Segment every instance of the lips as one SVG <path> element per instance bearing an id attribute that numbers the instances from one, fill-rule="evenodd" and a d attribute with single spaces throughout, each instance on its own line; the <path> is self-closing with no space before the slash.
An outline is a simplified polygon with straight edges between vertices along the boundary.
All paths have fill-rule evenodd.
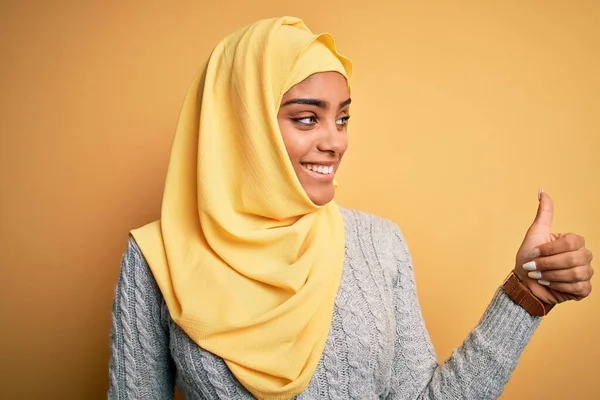
<path id="1" fill-rule="evenodd" d="M 333 174 L 334 169 L 334 165 L 327 165 L 308 163 L 301 163 L 302 166 L 309 171 L 324 175 L 328 175 Z"/>
<path id="2" fill-rule="evenodd" d="M 309 176 L 317 181 L 325 183 L 329 183 L 334 180 L 335 172 L 335 167 L 336 163 L 330 162 L 326 164 L 308 163 L 301 163 L 303 171 Z"/>

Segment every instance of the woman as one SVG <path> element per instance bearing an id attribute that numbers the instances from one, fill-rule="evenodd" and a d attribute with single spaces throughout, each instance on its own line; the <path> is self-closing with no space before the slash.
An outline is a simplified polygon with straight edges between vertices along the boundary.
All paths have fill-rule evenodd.
<path id="1" fill-rule="evenodd" d="M 337 52 L 330 35 L 313 35 L 299 19 L 288 17 L 259 21 L 232 34 L 218 44 L 188 92 L 178 123 L 168 170 L 160 220 L 132 232 L 115 293 L 111 339 L 110 398 L 172 398 L 175 383 L 187 399 L 261 399 L 380 398 L 495 398 L 500 394 L 523 349 L 543 316 L 558 302 L 586 297 L 591 289 L 591 255 L 578 235 L 550 235 L 551 199 L 541 192 L 539 212 L 517 253 L 517 265 L 504 286 L 498 289 L 478 325 L 446 362 L 439 366 L 421 316 L 410 257 L 401 233 L 395 224 L 364 213 L 339 208 L 333 201 L 335 186 L 334 177 L 347 147 L 346 129 L 349 116 L 351 63 Z"/>

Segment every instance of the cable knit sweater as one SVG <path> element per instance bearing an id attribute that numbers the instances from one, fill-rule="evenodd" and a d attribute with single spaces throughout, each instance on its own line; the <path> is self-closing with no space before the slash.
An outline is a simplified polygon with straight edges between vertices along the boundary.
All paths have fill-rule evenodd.
<path id="1" fill-rule="evenodd" d="M 500 395 L 524 348 L 540 321 L 516 305 L 499 288 L 476 327 L 444 363 L 439 366 L 424 323 L 417 297 L 413 267 L 405 241 L 395 224 L 368 214 L 342 209 L 346 233 L 345 261 L 329 334 L 321 359 L 309 385 L 296 399 L 494 399 Z M 112 318 L 109 399 L 172 399 L 175 383 L 186 399 L 247 399 L 252 397 L 233 376 L 222 359 L 200 348 L 172 321 L 158 287 L 135 241 L 130 239 L 122 264 L 115 294 Z"/>

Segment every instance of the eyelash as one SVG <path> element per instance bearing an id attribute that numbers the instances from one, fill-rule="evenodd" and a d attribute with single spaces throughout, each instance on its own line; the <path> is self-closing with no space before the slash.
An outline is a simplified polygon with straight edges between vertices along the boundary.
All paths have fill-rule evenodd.
<path id="1" fill-rule="evenodd" d="M 313 124 L 317 121 L 315 116 L 305 116 L 307 117 L 297 118 L 293 119 L 293 121 L 306 126 Z M 350 116 L 345 116 L 340 118 L 339 117 L 338 121 L 342 121 L 341 123 L 337 124 L 345 127 L 348 123 Z M 304 120 L 310 120 L 312 121 L 308 123 L 306 122 L 301 122 Z"/>

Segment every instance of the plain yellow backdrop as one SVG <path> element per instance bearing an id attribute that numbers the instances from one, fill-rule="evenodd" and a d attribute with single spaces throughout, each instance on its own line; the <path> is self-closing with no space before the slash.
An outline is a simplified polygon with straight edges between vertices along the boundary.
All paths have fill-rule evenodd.
<path id="1" fill-rule="evenodd" d="M 600 3 L 596 1 L 321 1 L 274 1 L 118 2 L 6 1 L 0 2 L 0 220 L 1 300 L 0 398 L 105 399 L 108 379 L 110 312 L 119 263 L 129 230 L 157 218 L 171 139 L 187 86 L 215 43 L 230 32 L 257 19 L 287 14 L 301 17 L 315 32 L 330 31 L 336 38 L 340 51 L 352 59 L 355 67 L 349 153 L 339 175 L 338 203 L 393 219 L 401 227 L 412 249 L 422 309 L 440 361 L 449 356 L 477 322 L 495 291 L 511 269 L 516 249 L 537 208 L 537 188 L 542 185 L 556 202 L 555 232 L 573 231 L 586 237 L 590 249 L 600 254 L 600 23 Z M 536 331 L 503 395 L 502 399 L 600 399 L 599 292 L 586 301 L 558 306 Z"/>

